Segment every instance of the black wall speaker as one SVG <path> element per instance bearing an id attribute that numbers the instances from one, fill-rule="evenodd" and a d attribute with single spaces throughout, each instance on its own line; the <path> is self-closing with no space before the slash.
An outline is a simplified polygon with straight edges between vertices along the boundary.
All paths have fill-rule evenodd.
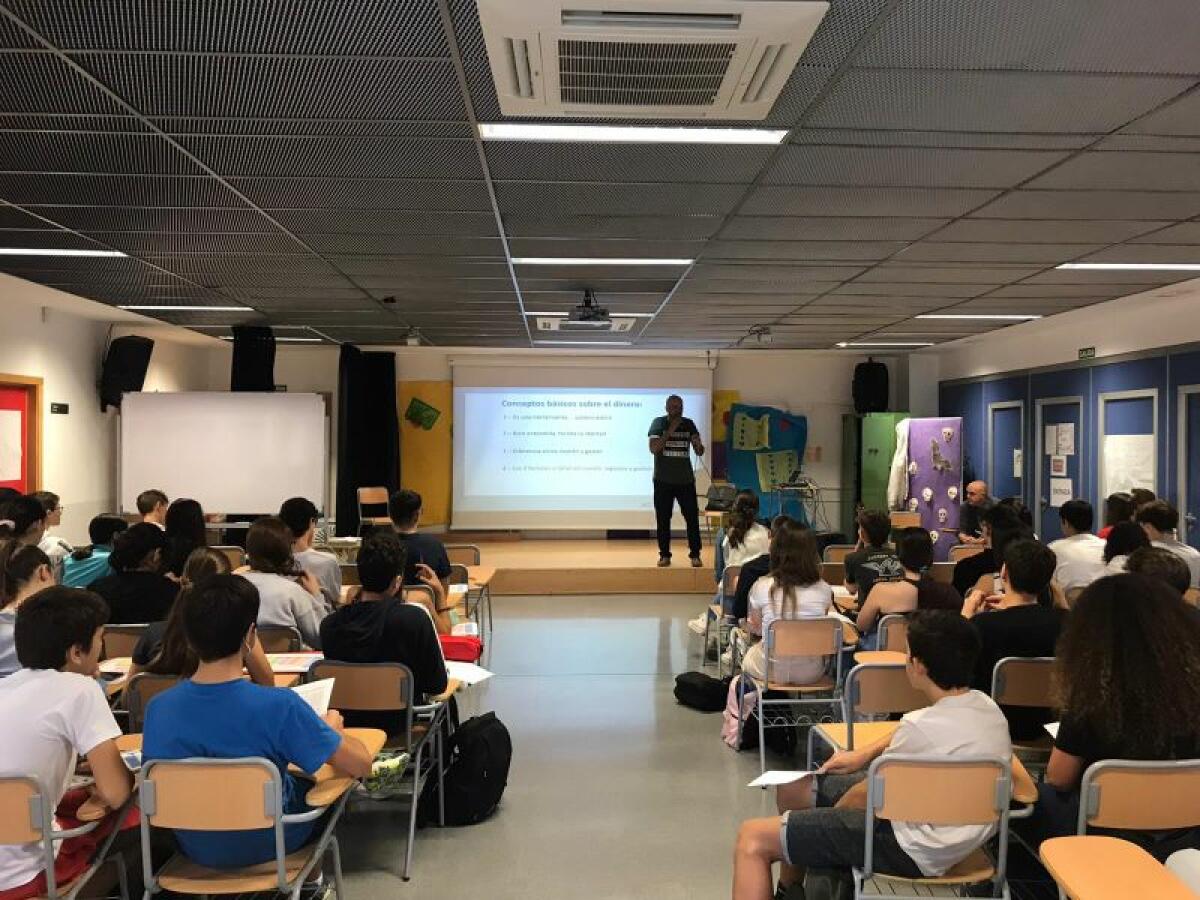
<path id="1" fill-rule="evenodd" d="M 154 344 L 153 340 L 139 336 L 124 336 L 111 341 L 104 358 L 100 386 L 100 410 L 105 411 L 110 406 L 120 407 L 123 393 L 142 391 Z"/>
<path id="2" fill-rule="evenodd" d="M 889 373 L 885 364 L 874 360 L 869 357 L 867 362 L 856 365 L 853 376 L 852 393 L 856 413 L 882 412 L 888 410 L 889 394 Z"/>
<path id="3" fill-rule="evenodd" d="M 231 377 L 231 391 L 275 391 L 274 370 L 276 350 L 274 336 L 271 327 L 257 326 L 234 326 L 233 330 L 233 347 Z"/>

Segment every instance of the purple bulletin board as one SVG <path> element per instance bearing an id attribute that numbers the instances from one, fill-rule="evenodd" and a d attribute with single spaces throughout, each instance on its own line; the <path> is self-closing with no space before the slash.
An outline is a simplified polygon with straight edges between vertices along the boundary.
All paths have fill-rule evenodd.
<path id="1" fill-rule="evenodd" d="M 908 449 L 909 471 L 908 509 L 920 512 L 922 525 L 934 536 L 934 557 L 936 561 L 946 561 L 950 547 L 957 543 L 960 504 L 962 500 L 962 418 L 927 418 L 910 420 Z"/>

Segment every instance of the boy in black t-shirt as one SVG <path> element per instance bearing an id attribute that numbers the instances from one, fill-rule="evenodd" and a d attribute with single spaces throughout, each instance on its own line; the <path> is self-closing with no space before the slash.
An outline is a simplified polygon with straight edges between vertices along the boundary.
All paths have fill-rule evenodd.
<path id="1" fill-rule="evenodd" d="M 418 492 L 403 488 L 392 495 L 389 504 L 389 514 L 407 554 L 407 559 L 404 569 L 404 585 L 419 585 L 423 583 L 418 576 L 417 567 L 421 564 L 428 566 L 447 589 L 450 572 L 450 564 L 444 545 L 435 535 L 417 532 L 422 508 L 422 497 Z"/>
<path id="2" fill-rule="evenodd" d="M 891 531 L 890 517 L 884 511 L 864 510 L 858 515 L 858 549 L 845 557 L 845 586 L 851 594 L 856 596 L 860 605 L 865 601 L 874 583 L 878 580 L 894 579 L 903 575 L 903 568 L 891 547 L 886 544 Z"/>

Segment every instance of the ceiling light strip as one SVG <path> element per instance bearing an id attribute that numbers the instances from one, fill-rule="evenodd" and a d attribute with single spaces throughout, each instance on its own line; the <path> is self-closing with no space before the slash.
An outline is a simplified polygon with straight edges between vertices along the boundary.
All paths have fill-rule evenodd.
<path id="1" fill-rule="evenodd" d="M 128 258 L 127 254 L 114 250 L 35 248 L 12 248 L 0 247 L 0 256 L 70 257 Z"/>
<path id="2" fill-rule="evenodd" d="M 604 258 L 564 257 L 560 258 L 552 257 L 514 257 L 511 262 L 515 265 L 574 266 L 596 265 L 603 266 L 667 266 L 682 267 L 691 265 L 695 260 L 682 258 Z"/>
<path id="3" fill-rule="evenodd" d="M 607 143 L 670 144 L 778 145 L 788 136 L 788 129 L 634 126 L 600 125 L 496 123 L 479 123 L 478 130 L 480 138 L 486 141 L 529 141 Z"/>
<path id="4" fill-rule="evenodd" d="M 840 348 L 877 347 L 923 347 L 934 346 L 933 342 L 839 342 L 835 345 Z"/>
<path id="5" fill-rule="evenodd" d="M 1035 314 L 921 314 L 913 317 L 917 319 L 934 320 L 984 320 L 1007 321 L 1025 321 L 1041 319 L 1043 315 Z"/>
<path id="6" fill-rule="evenodd" d="M 533 343 L 539 345 L 580 346 L 630 346 L 632 341 L 587 341 L 565 340 L 534 340 Z"/>
<path id="7" fill-rule="evenodd" d="M 1200 263 L 1064 263 L 1056 266 L 1057 269 L 1070 270 L 1118 271 L 1200 271 Z"/>
<path id="8" fill-rule="evenodd" d="M 128 311 L 143 312 L 158 311 L 181 312 L 239 312 L 256 313 L 253 308 L 242 306 L 210 306 L 188 305 L 175 306 L 165 305 L 119 305 L 118 308 Z"/>

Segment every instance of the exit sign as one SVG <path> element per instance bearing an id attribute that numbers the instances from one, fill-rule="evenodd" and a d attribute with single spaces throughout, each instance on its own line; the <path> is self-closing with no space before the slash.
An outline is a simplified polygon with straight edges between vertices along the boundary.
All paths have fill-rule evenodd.
<path id="1" fill-rule="evenodd" d="M 1078 359 L 1083 360 L 1094 359 L 1096 355 L 1095 347 L 1087 347 L 1078 349 Z"/>

